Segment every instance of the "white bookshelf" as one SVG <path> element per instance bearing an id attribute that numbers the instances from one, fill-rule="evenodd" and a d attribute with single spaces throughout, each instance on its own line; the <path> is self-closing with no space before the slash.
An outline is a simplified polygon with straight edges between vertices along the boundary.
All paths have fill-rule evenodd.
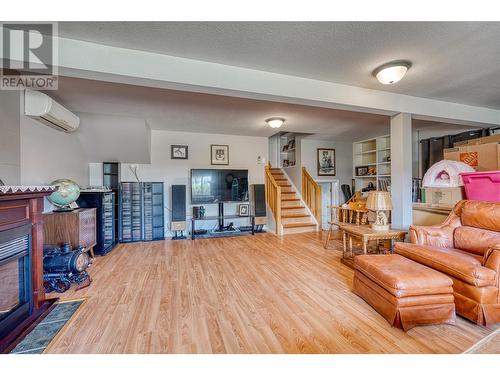
<path id="1" fill-rule="evenodd" d="M 296 146 L 297 148 L 296 139 L 296 134 L 287 132 L 279 134 L 279 163 L 281 168 L 290 168 L 296 166 Z M 286 160 L 288 161 L 288 166 L 283 162 Z M 290 147 L 292 140 L 293 142 L 293 147 Z"/>
<path id="2" fill-rule="evenodd" d="M 384 190 L 389 186 L 390 191 L 391 171 L 391 164 L 390 157 L 391 153 L 390 144 L 390 135 L 387 135 L 379 137 L 373 138 L 353 143 L 353 177 L 355 181 L 355 187 L 356 191 L 360 191 L 361 189 L 366 187 L 371 183 L 375 186 L 377 190 Z M 359 167 L 368 169 L 369 173 L 361 175 L 356 173 Z"/>

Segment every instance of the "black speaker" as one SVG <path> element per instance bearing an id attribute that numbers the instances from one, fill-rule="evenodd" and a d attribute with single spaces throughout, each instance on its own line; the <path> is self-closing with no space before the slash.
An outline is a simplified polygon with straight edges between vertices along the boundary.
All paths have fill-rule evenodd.
<path id="1" fill-rule="evenodd" d="M 171 205 L 172 209 L 171 220 L 171 230 L 175 231 L 180 230 L 185 230 L 186 226 L 186 185 L 172 185 L 171 196 Z"/>
<path id="2" fill-rule="evenodd" d="M 251 193 L 252 213 L 255 217 L 255 224 L 259 225 L 266 224 L 267 220 L 266 204 L 265 195 L 265 184 L 252 184 L 251 187 Z"/>

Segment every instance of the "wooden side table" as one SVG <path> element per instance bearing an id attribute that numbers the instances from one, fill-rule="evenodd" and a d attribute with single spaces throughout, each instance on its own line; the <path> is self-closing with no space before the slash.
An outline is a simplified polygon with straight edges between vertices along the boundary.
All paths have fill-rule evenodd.
<path id="1" fill-rule="evenodd" d="M 394 241 L 404 241 L 408 232 L 405 230 L 395 229 L 391 229 L 387 231 L 375 231 L 368 225 L 344 224 L 340 223 L 339 228 L 343 234 L 343 253 L 342 262 L 352 268 L 354 254 L 353 249 L 353 238 L 357 238 L 361 241 L 363 254 L 367 254 L 368 241 L 377 241 L 377 243 L 382 240 L 389 240 L 391 243 L 390 250 L 393 254 L 393 245 Z"/>
<path id="2" fill-rule="evenodd" d="M 96 208 L 80 208 L 69 212 L 51 212 L 43 214 L 44 220 L 44 244 L 58 245 L 59 246 L 65 243 L 69 243 L 74 250 L 79 246 L 85 247 L 85 250 L 90 252 L 91 256 L 94 257 L 93 247 L 96 245 Z"/>

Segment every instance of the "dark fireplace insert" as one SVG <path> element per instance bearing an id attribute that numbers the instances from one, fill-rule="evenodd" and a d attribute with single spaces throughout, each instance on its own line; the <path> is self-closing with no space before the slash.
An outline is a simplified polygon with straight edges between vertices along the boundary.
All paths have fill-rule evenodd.
<path id="1" fill-rule="evenodd" d="M 30 273 L 31 271 L 31 225 L 29 224 L 12 229 L 0 232 L 0 340 L 7 336 L 11 331 L 29 317 L 32 312 L 33 307 L 32 298 L 32 289 Z"/>

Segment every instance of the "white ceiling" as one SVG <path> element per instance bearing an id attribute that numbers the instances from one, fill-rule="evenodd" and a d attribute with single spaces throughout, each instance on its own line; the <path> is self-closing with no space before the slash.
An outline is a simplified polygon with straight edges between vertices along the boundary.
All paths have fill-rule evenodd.
<path id="1" fill-rule="evenodd" d="M 500 22 L 261 22 L 75 22 L 60 22 L 59 27 L 59 36 L 110 45 L 183 57 L 346 84 L 453 102 L 500 109 Z M 387 86 L 379 84 L 370 74 L 380 64 L 396 59 L 407 59 L 414 63 L 404 80 L 395 85 Z"/>
<path id="2" fill-rule="evenodd" d="M 274 116 L 283 116 L 287 123 L 279 130 L 307 133 L 312 133 L 311 138 L 351 142 L 389 133 L 389 116 L 308 106 L 207 94 L 178 91 L 65 77 L 60 77 L 59 90 L 46 92 L 74 112 L 107 115 L 126 116 L 145 119 L 151 129 L 195 132 L 200 133 L 231 134 L 250 136 L 270 136 L 277 132 L 265 123 L 265 119 Z M 415 126 L 420 129 L 443 129 L 451 133 L 470 129 L 459 126 L 445 125 L 427 121 L 415 121 Z"/>

